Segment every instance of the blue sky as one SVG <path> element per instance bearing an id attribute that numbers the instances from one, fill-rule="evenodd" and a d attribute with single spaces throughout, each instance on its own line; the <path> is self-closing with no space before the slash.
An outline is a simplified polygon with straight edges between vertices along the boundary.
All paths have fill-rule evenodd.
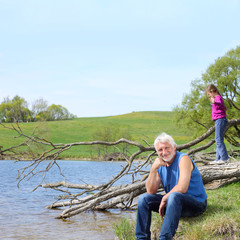
<path id="1" fill-rule="evenodd" d="M 171 0 L 167 1 L 157 0 L 65 0 L 0 0 L 0 102 L 7 97 L 13 98 L 16 94 L 22 97 L 30 104 L 40 98 L 47 100 L 48 104 L 60 104 L 79 117 L 108 116 L 129 113 L 133 111 L 170 111 L 175 106 L 181 103 L 184 94 L 190 92 L 190 84 L 194 79 L 198 79 L 215 60 L 240 44 L 240 0 L 203 0 L 199 1 L 185 0 Z"/>

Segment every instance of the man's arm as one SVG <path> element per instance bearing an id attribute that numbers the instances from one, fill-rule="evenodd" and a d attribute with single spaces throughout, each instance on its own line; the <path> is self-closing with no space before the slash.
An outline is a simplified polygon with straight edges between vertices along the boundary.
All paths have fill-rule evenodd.
<path id="1" fill-rule="evenodd" d="M 154 162 L 150 170 L 150 173 L 146 182 L 146 187 L 147 193 L 154 194 L 156 193 L 160 185 L 161 181 L 160 177 L 158 173 L 158 168 L 159 170 L 160 166 L 165 166 L 165 162 L 161 159 L 158 156 Z"/>
<path id="2" fill-rule="evenodd" d="M 169 192 L 163 197 L 159 208 L 159 212 L 162 218 L 164 216 L 164 212 L 166 205 L 167 200 L 170 193 L 172 192 L 176 192 L 185 193 L 187 192 L 191 177 L 191 173 L 194 168 L 192 161 L 188 156 L 183 156 L 180 161 L 179 164 L 179 177 L 178 184 Z"/>

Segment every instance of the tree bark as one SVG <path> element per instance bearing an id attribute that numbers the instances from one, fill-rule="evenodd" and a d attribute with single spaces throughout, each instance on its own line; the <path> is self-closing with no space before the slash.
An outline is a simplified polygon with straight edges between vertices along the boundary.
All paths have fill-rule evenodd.
<path id="1" fill-rule="evenodd" d="M 87 210 L 102 210 L 110 208 L 118 207 L 123 208 L 131 208 L 131 204 L 134 198 L 143 193 L 146 192 L 145 183 L 145 179 L 143 181 L 136 183 L 125 185 L 111 187 L 94 195 L 85 197 L 81 199 L 76 199 L 68 201 L 60 202 L 56 202 L 46 207 L 49 208 L 55 208 L 71 206 L 70 208 L 64 210 L 57 218 L 68 218 Z M 217 165 L 213 165 L 207 164 L 203 166 L 198 167 L 200 172 L 206 189 L 215 189 L 227 184 L 235 182 L 240 181 L 240 162 L 236 162 L 232 163 Z M 49 184 L 45 184 L 41 186 L 45 188 L 62 187 L 75 188 L 86 189 L 93 189 L 97 187 L 95 186 L 74 184 L 70 184 L 65 182 L 58 182 L 60 183 Z M 165 192 L 161 185 L 158 192 Z"/>

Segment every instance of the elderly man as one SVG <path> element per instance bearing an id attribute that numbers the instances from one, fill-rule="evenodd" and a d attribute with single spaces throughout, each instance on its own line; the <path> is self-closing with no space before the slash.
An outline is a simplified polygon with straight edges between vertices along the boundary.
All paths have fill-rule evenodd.
<path id="1" fill-rule="evenodd" d="M 176 144 L 172 137 L 163 132 L 155 139 L 154 146 L 158 154 L 158 158 L 154 162 L 150 170 L 150 173 L 146 182 L 146 186 L 147 192 L 139 197 L 138 202 L 136 234 L 137 239 L 150 239 L 151 237 L 150 227 L 151 221 L 151 211 L 159 212 L 160 216 L 164 218 L 159 239 L 172 239 L 178 226 L 180 217 L 186 217 L 197 216 L 201 214 L 206 210 L 207 204 L 207 196 L 199 170 L 192 159 L 187 154 L 176 151 Z M 165 195 L 157 194 L 157 192 L 161 183 L 162 183 L 166 194 Z"/>

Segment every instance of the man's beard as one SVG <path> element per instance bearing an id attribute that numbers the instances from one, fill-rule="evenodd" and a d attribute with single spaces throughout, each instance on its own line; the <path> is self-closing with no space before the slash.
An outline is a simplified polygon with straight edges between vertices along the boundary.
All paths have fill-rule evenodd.
<path id="1" fill-rule="evenodd" d="M 175 153 L 173 150 L 172 153 L 165 158 L 166 157 L 162 157 L 162 159 L 166 162 L 170 162 L 173 158 L 175 154 Z"/>

